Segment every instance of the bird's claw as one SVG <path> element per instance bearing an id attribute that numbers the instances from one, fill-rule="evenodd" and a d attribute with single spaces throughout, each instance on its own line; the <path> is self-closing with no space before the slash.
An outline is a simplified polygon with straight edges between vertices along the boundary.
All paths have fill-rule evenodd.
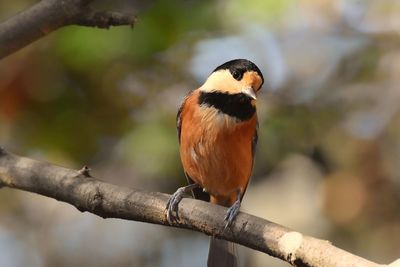
<path id="1" fill-rule="evenodd" d="M 182 199 L 184 194 L 185 194 L 185 191 L 183 187 L 181 187 L 170 197 L 167 203 L 166 210 L 166 215 L 167 219 L 170 224 L 175 222 L 179 221 L 178 208 L 179 203 Z"/>
<path id="2" fill-rule="evenodd" d="M 166 215 L 167 221 L 171 224 L 179 221 L 178 206 L 184 195 L 189 192 L 193 189 L 199 187 L 199 185 L 195 184 L 190 184 L 190 185 L 183 187 L 178 188 L 177 190 L 169 199 L 166 206 Z"/>
<path id="3" fill-rule="evenodd" d="M 225 224 L 224 231 L 231 226 L 236 217 L 239 212 L 241 204 L 240 200 L 237 200 L 228 210 L 225 216 L 224 220 Z"/>

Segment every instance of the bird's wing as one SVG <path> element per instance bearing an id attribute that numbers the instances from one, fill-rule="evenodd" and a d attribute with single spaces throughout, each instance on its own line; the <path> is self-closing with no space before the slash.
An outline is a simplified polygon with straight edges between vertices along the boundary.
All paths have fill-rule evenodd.
<path id="1" fill-rule="evenodd" d="M 252 168 L 248 182 L 241 196 L 241 200 L 242 200 L 245 193 L 247 189 L 247 187 L 250 181 L 250 179 L 252 175 L 254 167 L 255 158 L 257 142 L 258 142 L 258 131 L 259 125 L 257 120 L 257 123 L 254 135 L 253 136 L 251 144 L 252 152 Z"/>
<path id="2" fill-rule="evenodd" d="M 259 124 L 257 120 L 256 129 L 252 139 L 252 169 L 253 171 L 255 156 L 256 152 L 256 148 L 258 140 L 258 134 Z"/>
<path id="3" fill-rule="evenodd" d="M 183 120 L 183 116 L 182 116 L 185 106 L 187 99 L 192 95 L 191 91 L 184 99 L 178 111 L 176 119 L 177 129 L 179 144 L 181 143 L 181 128 Z M 192 193 L 194 197 L 194 198 L 209 202 L 210 198 L 209 194 L 205 192 L 204 192 L 202 188 L 194 188 L 196 189 L 192 189 Z M 189 184 L 193 184 L 194 182 L 192 178 L 185 172 L 185 175 Z"/>
<path id="4" fill-rule="evenodd" d="M 185 98 L 178 111 L 176 118 L 176 124 L 178 137 L 179 145 L 181 142 L 181 134 L 182 118 L 182 111 L 186 101 L 186 98 Z"/>

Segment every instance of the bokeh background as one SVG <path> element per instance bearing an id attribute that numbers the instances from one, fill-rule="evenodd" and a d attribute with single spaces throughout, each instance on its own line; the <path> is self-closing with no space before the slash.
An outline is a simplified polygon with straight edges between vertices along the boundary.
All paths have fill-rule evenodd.
<path id="1" fill-rule="evenodd" d="M 395 0 L 247 0 L 195 1 L 191 0 L 131 1 L 120 1 L 97 3 L 99 7 L 130 12 L 139 16 L 139 22 L 134 28 L 118 27 L 107 30 L 71 26 L 59 30 L 0 62 L 0 144 L 15 153 L 76 169 L 89 164 L 94 175 L 115 184 L 152 191 L 172 192 L 185 183 L 179 158 L 175 124 L 175 115 L 183 96 L 190 90 L 198 87 L 217 65 L 234 58 L 249 58 L 263 70 L 266 82 L 259 98 L 260 135 L 254 174 L 243 203 L 243 210 L 316 237 L 329 240 L 339 247 L 379 263 L 389 263 L 400 257 L 400 87 L 400 2 Z M 201 234 L 148 224 L 101 218 L 81 212 L 66 204 L 34 194 L 8 189 L 0 189 L 0 266 L 14 267 L 129 266 L 204 266 L 208 248 L 208 238 Z M 289 266 L 264 254 L 240 247 L 242 266 Z M 3 20 L 37 2 L 31 0 L 0 1 L 0 19 Z"/>

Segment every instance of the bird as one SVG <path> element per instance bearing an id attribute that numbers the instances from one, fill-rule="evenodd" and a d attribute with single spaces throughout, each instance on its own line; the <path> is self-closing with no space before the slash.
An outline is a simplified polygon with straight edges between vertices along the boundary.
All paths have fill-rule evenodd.
<path id="1" fill-rule="evenodd" d="M 178 111 L 176 120 L 179 144 L 180 157 L 188 185 L 180 188 L 169 198 L 166 208 L 166 218 L 171 223 L 179 219 L 178 206 L 184 195 L 191 192 L 194 198 L 229 207 L 225 217 L 225 229 L 230 227 L 239 211 L 241 203 L 253 171 L 255 152 L 258 136 L 258 122 L 256 108 L 257 95 L 264 82 L 263 76 L 259 68 L 252 62 L 246 59 L 233 59 L 215 68 L 206 80 L 203 85 L 187 94 Z M 211 267 L 238 266 L 235 244 L 215 237 L 211 237 L 207 266 Z"/>

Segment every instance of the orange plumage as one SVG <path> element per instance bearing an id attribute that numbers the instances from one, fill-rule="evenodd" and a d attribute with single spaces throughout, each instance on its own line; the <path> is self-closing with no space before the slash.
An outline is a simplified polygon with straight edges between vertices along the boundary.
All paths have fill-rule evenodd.
<path id="1" fill-rule="evenodd" d="M 169 199 L 166 210 L 167 219 L 171 222 L 178 219 L 178 205 L 184 194 L 191 191 L 196 199 L 209 200 L 213 203 L 229 207 L 225 219 L 227 228 L 232 223 L 239 211 L 241 201 L 247 187 L 253 168 L 255 146 L 257 141 L 257 129 L 256 96 L 263 83 L 263 76 L 255 64 L 247 60 L 239 59 L 227 62 L 216 68 L 201 87 L 191 92 L 185 99 L 177 114 L 177 126 L 180 145 L 180 154 L 183 168 L 188 179 L 189 185 L 178 189 Z M 209 267 L 237 266 L 237 259 L 234 244 L 229 242 L 211 237 L 208 262 Z"/>
<path id="2" fill-rule="evenodd" d="M 251 173 L 253 164 L 252 141 L 256 133 L 257 117 L 255 113 L 250 120 L 241 122 L 229 122 L 229 119 L 217 118 L 217 116 L 225 116 L 219 114 L 214 110 L 206 111 L 201 108 L 197 103 L 200 91 L 196 90 L 188 97 L 183 105 L 181 115 L 182 121 L 180 143 L 180 151 L 183 167 L 188 176 L 208 192 L 211 197 L 211 202 L 226 206 L 231 206 L 237 199 L 237 191 L 239 190 L 243 193 L 247 186 Z M 211 113 L 208 119 L 204 117 L 207 112 Z"/>

